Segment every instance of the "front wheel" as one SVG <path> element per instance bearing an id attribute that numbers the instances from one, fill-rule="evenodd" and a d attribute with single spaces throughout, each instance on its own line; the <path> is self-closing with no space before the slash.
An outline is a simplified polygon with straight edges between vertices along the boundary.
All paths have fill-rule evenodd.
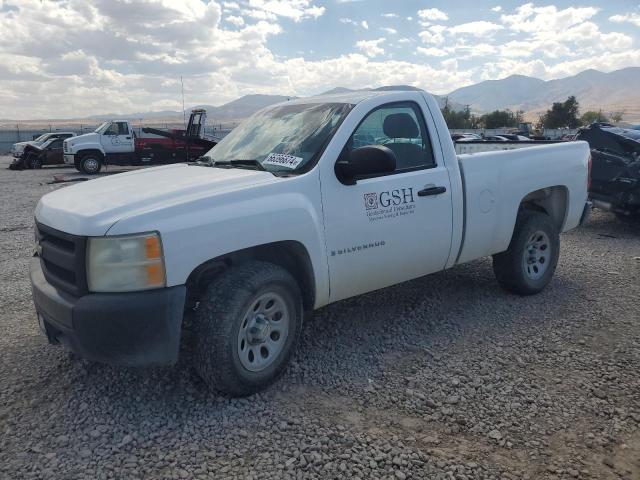
<path id="1" fill-rule="evenodd" d="M 199 374 L 211 388 L 235 396 L 249 395 L 265 388 L 282 374 L 298 341 L 302 327 L 303 309 L 300 290 L 294 278 L 283 268 L 266 262 L 253 261 L 231 268 L 211 284 L 200 304 L 195 318 L 195 367 Z"/>
<path id="2" fill-rule="evenodd" d="M 102 167 L 102 159 L 94 154 L 87 154 L 80 158 L 78 168 L 81 172 L 86 174 L 91 175 L 99 173 Z"/>
<path id="3" fill-rule="evenodd" d="M 31 169 L 38 169 L 42 168 L 42 161 L 40 157 L 32 154 L 28 156 L 26 160 L 25 159 L 26 168 Z"/>
<path id="4" fill-rule="evenodd" d="M 535 211 L 524 211 L 519 214 L 511 241 L 507 251 L 493 256 L 493 267 L 495 275 L 500 285 L 507 290 L 522 295 L 530 295 L 538 293 L 544 289 L 551 280 L 558 262 L 560 241 L 558 229 L 547 214 Z"/>

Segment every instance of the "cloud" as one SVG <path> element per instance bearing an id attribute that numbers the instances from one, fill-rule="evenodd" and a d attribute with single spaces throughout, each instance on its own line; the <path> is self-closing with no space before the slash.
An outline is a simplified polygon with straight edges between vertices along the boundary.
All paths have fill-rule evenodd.
<path id="1" fill-rule="evenodd" d="M 271 14 L 280 17 L 286 17 L 298 22 L 306 18 L 316 18 L 324 14 L 325 7 L 314 5 L 311 0 L 248 0 L 249 6 L 254 9 L 265 12 L 266 15 Z"/>
<path id="2" fill-rule="evenodd" d="M 380 44 L 385 41 L 384 37 L 373 40 L 361 40 L 356 43 L 356 47 L 360 50 L 366 55 L 371 58 L 376 56 L 383 55 L 385 52 L 384 48 L 380 47 Z"/>
<path id="3" fill-rule="evenodd" d="M 242 26 L 246 23 L 245 22 L 243 18 L 244 17 L 231 15 L 226 17 L 226 21 L 234 25 L 238 26 Z"/>
<path id="4" fill-rule="evenodd" d="M 476 21 L 467 23 L 454 26 L 449 29 L 450 34 L 467 34 L 477 36 L 484 36 L 498 31 L 504 29 L 503 25 L 499 25 L 492 22 L 486 21 Z"/>
<path id="5" fill-rule="evenodd" d="M 640 27 L 640 13 L 629 13 L 625 14 L 621 14 L 612 16 L 608 19 L 612 22 L 617 23 L 630 23 L 636 26 Z"/>
<path id="6" fill-rule="evenodd" d="M 326 13 L 321 0 L 109 0 L 42 2 L 31 0 L 11 0 L 12 9 L 0 0 L 0 31 L 11 33 L 0 37 L 0 101 L 2 116 L 19 118 L 78 117 L 111 111 L 124 113 L 154 109 L 180 109 L 180 76 L 184 76 L 187 104 L 219 104 L 249 93 L 279 94 L 304 96 L 335 87 L 336 83 L 352 88 L 389 84 L 415 85 L 440 94 L 485 78 L 498 78 L 518 73 L 549 79 L 573 74 L 590 67 L 606 71 L 640 64 L 638 37 L 631 28 L 614 32 L 616 24 L 633 23 L 636 13 L 610 12 L 604 15 L 597 8 L 540 6 L 529 3 L 496 14 L 479 10 L 475 21 L 456 25 L 443 10 L 421 9 L 419 33 L 415 34 L 416 23 L 405 23 L 406 14 L 378 13 L 385 18 L 399 18 L 394 23 L 371 20 L 370 31 L 379 31 L 382 38 L 366 39 L 361 37 L 330 58 L 308 59 L 297 53 L 282 54 L 283 50 L 272 50 L 272 40 L 296 28 L 302 31 Z M 364 33 L 363 19 L 344 18 L 339 21 L 353 26 L 360 34 Z M 293 51 L 310 51 L 303 44 Z"/>
<path id="7" fill-rule="evenodd" d="M 419 37 L 424 43 L 437 45 L 445 43 L 445 39 L 443 33 L 445 31 L 446 27 L 442 25 L 433 25 L 428 27 L 424 30 L 419 33 Z"/>
<path id="8" fill-rule="evenodd" d="M 500 6 L 496 6 L 490 9 L 494 12 L 498 12 L 502 11 L 502 7 Z"/>
<path id="9" fill-rule="evenodd" d="M 417 12 L 419 18 L 425 21 L 430 21 L 428 22 L 437 21 L 445 21 L 449 19 L 448 15 L 444 12 L 436 8 L 429 8 L 427 9 L 422 9 Z"/>
<path id="10" fill-rule="evenodd" d="M 438 57 L 442 57 L 447 56 L 451 53 L 448 50 L 435 47 L 431 47 L 427 48 L 423 47 L 418 47 L 417 49 L 419 53 L 420 53 L 427 56 Z"/>
<path id="11" fill-rule="evenodd" d="M 501 17 L 502 22 L 512 30 L 519 32 L 560 32 L 565 29 L 581 23 L 593 17 L 598 13 L 599 9 L 592 7 L 570 7 L 560 11 L 556 6 L 535 7 L 533 3 L 528 3 L 517 8 L 514 14 L 503 14 Z"/>

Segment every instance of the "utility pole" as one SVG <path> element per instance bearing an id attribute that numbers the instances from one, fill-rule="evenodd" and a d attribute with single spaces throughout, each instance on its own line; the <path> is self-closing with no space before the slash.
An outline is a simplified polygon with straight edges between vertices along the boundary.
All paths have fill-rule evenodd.
<path id="1" fill-rule="evenodd" d="M 183 112 L 183 121 L 185 132 L 186 130 L 186 111 L 185 106 L 184 91 L 184 87 L 183 78 L 182 76 L 180 77 L 181 85 L 182 100 Z"/>

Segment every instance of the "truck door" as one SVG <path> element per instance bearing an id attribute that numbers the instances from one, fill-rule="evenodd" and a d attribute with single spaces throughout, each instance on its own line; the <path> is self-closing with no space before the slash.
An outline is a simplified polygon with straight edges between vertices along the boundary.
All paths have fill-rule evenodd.
<path id="1" fill-rule="evenodd" d="M 443 269 L 448 259 L 452 236 L 452 207 L 449 175 L 442 158 L 441 150 L 434 151 L 433 145 L 437 145 L 437 138 L 429 134 L 436 129 L 430 116 L 424 117 L 421 106 L 414 102 L 396 102 L 376 107 L 365 116 L 344 146 L 341 157 L 357 147 L 375 144 L 385 145 L 395 153 L 397 161 L 396 170 L 390 174 L 359 180 L 354 186 L 341 183 L 331 168 L 324 168 L 321 175 L 325 230 L 330 278 L 331 302 L 401 282 Z"/>
<path id="2" fill-rule="evenodd" d="M 119 121 L 117 122 L 112 122 L 103 135 L 101 139 L 101 142 L 106 153 L 110 154 L 111 153 L 117 154 L 122 153 L 130 153 L 134 151 L 134 144 L 132 132 L 130 131 L 128 123 Z"/>

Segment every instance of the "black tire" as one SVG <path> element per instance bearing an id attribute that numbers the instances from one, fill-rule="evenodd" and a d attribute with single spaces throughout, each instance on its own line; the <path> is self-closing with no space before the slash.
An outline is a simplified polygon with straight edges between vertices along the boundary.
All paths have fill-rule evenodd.
<path id="1" fill-rule="evenodd" d="M 29 153 L 25 155 L 23 155 L 22 160 L 22 169 L 30 169 L 31 167 L 31 159 L 32 155 L 33 154 Z"/>
<path id="2" fill-rule="evenodd" d="M 270 263 L 259 261 L 252 261 L 231 268 L 211 283 L 199 305 L 194 321 L 195 367 L 202 379 L 213 389 L 234 396 L 245 396 L 258 392 L 272 383 L 283 373 L 298 342 L 302 327 L 303 315 L 302 299 L 299 287 L 293 277 L 285 269 Z M 257 371 L 251 371 L 243 366 L 241 355 L 242 336 L 241 329 L 247 332 L 247 322 L 251 315 L 253 305 L 266 295 L 273 294 L 279 296 L 287 310 L 288 331 L 278 352 L 264 369 Z M 247 343 L 246 349 L 262 348 L 260 343 L 255 345 Z M 269 336 L 275 333 L 269 325 Z"/>
<path id="3" fill-rule="evenodd" d="M 93 175 L 99 173 L 102 167 L 103 160 L 99 155 L 90 153 L 84 155 L 79 159 L 79 163 L 78 167 L 79 171 L 85 174 L 89 175 Z"/>
<path id="4" fill-rule="evenodd" d="M 36 155 L 30 154 L 25 160 L 25 168 L 30 169 L 41 169 L 42 167 L 42 160 Z"/>
<path id="5" fill-rule="evenodd" d="M 522 295 L 533 295 L 543 290 L 551 280 L 555 271 L 559 257 L 560 246 L 559 231 L 549 216 L 541 212 L 525 210 L 518 215 L 514 232 L 508 250 L 493 256 L 493 270 L 500 285 L 505 289 L 511 292 Z M 544 235 L 536 236 L 541 231 Z M 535 258 L 535 263 L 530 262 Z M 543 258 L 544 262 L 538 263 Z M 526 260 L 525 252 L 528 252 Z M 531 244 L 540 245 L 535 247 Z"/>

